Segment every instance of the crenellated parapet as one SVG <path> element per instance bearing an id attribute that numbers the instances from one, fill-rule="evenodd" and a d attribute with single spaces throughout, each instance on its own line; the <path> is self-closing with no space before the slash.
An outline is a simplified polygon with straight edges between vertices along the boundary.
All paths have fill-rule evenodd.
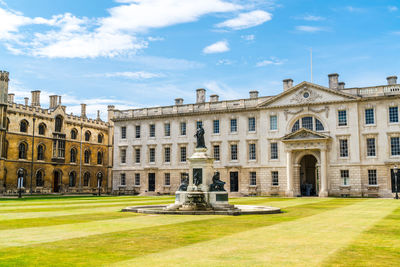
<path id="1" fill-rule="evenodd" d="M 9 80 L 9 72 L 5 71 L 0 71 L 0 81 L 3 81 L 8 82 Z"/>

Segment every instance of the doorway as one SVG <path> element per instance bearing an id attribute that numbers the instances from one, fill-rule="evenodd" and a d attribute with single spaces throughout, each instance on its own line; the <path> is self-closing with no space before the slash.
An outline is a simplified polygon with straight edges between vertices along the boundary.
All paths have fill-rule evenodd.
<path id="1" fill-rule="evenodd" d="M 238 192 L 239 187 L 238 178 L 238 172 L 230 172 L 230 192 Z"/>
<path id="2" fill-rule="evenodd" d="M 155 190 L 155 173 L 149 173 L 148 176 L 148 191 L 150 192 L 154 192 Z"/>
<path id="3" fill-rule="evenodd" d="M 305 155 L 300 162 L 300 187 L 301 195 L 304 196 L 317 196 L 318 194 L 319 188 L 317 170 L 316 166 L 317 162 L 317 159 L 312 155 Z"/>
<path id="4" fill-rule="evenodd" d="M 62 174 L 58 171 L 54 171 L 53 188 L 53 192 L 55 193 L 59 193 L 60 191 L 61 175 Z"/>

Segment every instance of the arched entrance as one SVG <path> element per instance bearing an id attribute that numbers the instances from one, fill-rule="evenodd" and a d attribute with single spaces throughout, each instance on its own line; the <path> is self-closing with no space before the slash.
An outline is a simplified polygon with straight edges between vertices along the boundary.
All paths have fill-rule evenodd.
<path id="1" fill-rule="evenodd" d="M 54 193 L 58 193 L 60 192 L 61 178 L 62 176 L 61 171 L 55 170 L 53 176 L 53 191 Z"/>
<path id="2" fill-rule="evenodd" d="M 318 177 L 317 168 L 316 166 L 318 161 L 317 160 L 313 155 L 307 155 L 303 156 L 300 162 L 300 191 L 302 196 L 318 196 L 319 190 L 319 181 Z"/>

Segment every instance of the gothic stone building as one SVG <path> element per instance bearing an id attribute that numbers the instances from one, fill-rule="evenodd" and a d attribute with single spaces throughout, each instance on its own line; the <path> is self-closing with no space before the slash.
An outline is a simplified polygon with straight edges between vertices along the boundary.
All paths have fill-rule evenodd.
<path id="1" fill-rule="evenodd" d="M 40 91 L 32 91 L 31 104 L 27 97 L 24 104 L 18 104 L 14 102 L 14 94 L 8 94 L 8 72 L 1 72 L 0 87 L 0 140 L 1 144 L 0 173 L 0 194 L 15 194 L 17 190 L 17 174 L 19 170 L 23 170 L 23 191 L 35 193 L 93 193 L 98 191 L 98 179 L 101 180 L 101 192 L 110 192 L 111 186 L 112 149 L 112 126 L 98 118 L 94 120 L 86 118 L 86 104 L 81 105 L 82 111 L 81 116 L 75 116 L 66 112 L 66 107 L 61 104 L 61 96 L 54 95 L 50 97 L 50 105 L 48 109 L 42 108 L 40 102 Z"/>
<path id="2" fill-rule="evenodd" d="M 169 194 L 177 190 L 183 176 L 189 170 L 188 159 L 195 150 L 195 129 L 201 123 L 206 131 L 205 139 L 209 154 L 215 158 L 214 166 L 221 174 L 221 179 L 226 182 L 226 189 L 233 195 L 340 196 L 371 196 L 388 197 L 392 195 L 392 181 L 395 165 L 400 164 L 400 124 L 399 120 L 400 88 L 396 77 L 387 77 L 388 85 L 359 88 L 346 88 L 338 79 L 338 74 L 330 74 L 328 87 L 306 82 L 293 86 L 293 81 L 289 79 L 283 81 L 283 91 L 276 96 L 259 97 L 257 91 L 251 91 L 249 98 L 219 102 L 218 95 L 211 95 L 207 102 L 204 89 L 197 89 L 197 101 L 193 104 L 184 104 L 182 99 L 175 99 L 175 105 L 131 110 L 114 110 L 113 120 L 115 129 L 114 144 L 113 188 L 115 192 L 151 194 Z"/>

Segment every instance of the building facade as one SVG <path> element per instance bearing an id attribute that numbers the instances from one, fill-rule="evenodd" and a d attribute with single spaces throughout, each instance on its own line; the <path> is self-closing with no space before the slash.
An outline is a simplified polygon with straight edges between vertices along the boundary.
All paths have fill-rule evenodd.
<path id="1" fill-rule="evenodd" d="M 50 104 L 48 109 L 42 108 L 40 102 L 40 91 L 32 91 L 31 103 L 27 97 L 24 104 L 18 104 L 14 102 L 14 94 L 8 94 L 8 72 L 2 72 L 0 83 L 1 96 L 0 111 L 1 118 L 0 139 L 2 143 L 2 147 L 0 162 L 0 194 L 16 194 L 17 188 L 18 172 L 22 170 L 23 176 L 23 191 L 27 193 L 97 193 L 99 185 L 102 193 L 111 192 L 112 146 L 112 125 L 101 120 L 99 116 L 95 119 L 89 119 L 86 115 L 86 105 L 81 103 L 81 116 L 75 116 L 66 112 L 66 107 L 61 104 L 61 96 L 54 95 L 50 97 Z"/>
<path id="2" fill-rule="evenodd" d="M 400 164 L 400 124 L 399 119 L 400 87 L 395 76 L 387 77 L 388 85 L 360 88 L 345 88 L 345 84 L 339 81 L 338 74 L 330 74 L 328 87 L 306 82 L 294 86 L 291 79 L 283 80 L 283 92 L 275 96 L 259 97 L 257 91 L 251 91 L 248 99 L 221 101 L 214 94 L 206 102 L 206 90 L 197 89 L 197 101 L 193 104 L 183 104 L 183 99 L 175 99 L 175 105 L 151 108 L 113 111 L 114 137 L 113 192 L 118 193 L 173 194 L 189 169 L 188 160 L 195 148 L 195 130 L 201 123 L 206 131 L 205 139 L 208 153 L 215 158 L 214 167 L 219 171 L 229 193 L 233 195 L 340 196 L 391 197 L 395 166 Z"/>

